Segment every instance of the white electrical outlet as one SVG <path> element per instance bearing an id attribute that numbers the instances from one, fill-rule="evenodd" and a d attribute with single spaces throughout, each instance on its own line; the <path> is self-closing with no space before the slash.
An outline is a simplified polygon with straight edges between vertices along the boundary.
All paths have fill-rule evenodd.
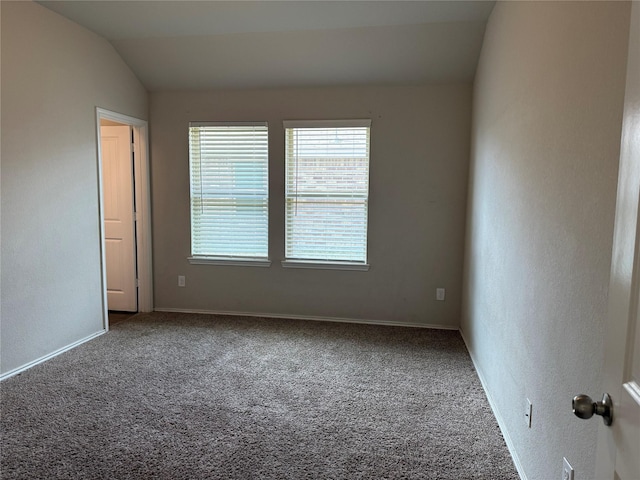
<path id="1" fill-rule="evenodd" d="M 436 291 L 436 300 L 440 301 L 444 301 L 445 299 L 445 288 L 437 288 Z"/>
<path id="2" fill-rule="evenodd" d="M 185 277 L 186 276 L 180 275 L 178 277 L 178 286 L 181 287 L 185 287 L 186 282 Z"/>
<path id="3" fill-rule="evenodd" d="M 574 480 L 574 470 L 565 457 L 563 457 L 563 465 L 562 480 Z"/>
<path id="4" fill-rule="evenodd" d="M 526 401 L 525 412 L 524 417 L 525 415 L 525 421 L 528 428 L 531 428 L 532 424 L 532 405 L 531 401 L 527 398 Z"/>

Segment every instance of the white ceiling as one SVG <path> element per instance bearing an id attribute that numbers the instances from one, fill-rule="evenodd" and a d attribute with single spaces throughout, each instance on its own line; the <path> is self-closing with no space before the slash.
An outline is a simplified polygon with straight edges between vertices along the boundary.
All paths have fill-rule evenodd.
<path id="1" fill-rule="evenodd" d="M 379 84 L 411 84 L 432 82 L 469 81 L 473 79 L 486 23 L 494 2 L 476 1 L 204 1 L 65 1 L 37 2 L 108 39 L 146 87 L 151 91 L 192 89 Z"/>

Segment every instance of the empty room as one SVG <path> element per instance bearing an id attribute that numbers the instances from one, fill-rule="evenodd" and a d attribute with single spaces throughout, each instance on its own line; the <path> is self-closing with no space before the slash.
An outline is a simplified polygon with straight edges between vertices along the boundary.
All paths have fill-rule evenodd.
<path id="1" fill-rule="evenodd" d="M 640 135 L 640 3 L 636 1 L 10 1 L 0 0 L 0 179 L 0 476 L 4 479 L 487 479 L 640 480 Z"/>

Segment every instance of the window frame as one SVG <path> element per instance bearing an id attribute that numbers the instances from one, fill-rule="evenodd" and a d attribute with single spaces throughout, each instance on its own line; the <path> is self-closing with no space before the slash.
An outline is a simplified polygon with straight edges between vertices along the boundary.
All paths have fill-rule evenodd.
<path id="1" fill-rule="evenodd" d="M 285 243 L 284 247 L 285 259 L 281 261 L 282 268 L 290 268 L 368 271 L 370 267 L 369 260 L 369 212 L 371 156 L 370 149 L 371 119 L 345 119 L 343 120 L 283 120 L 285 159 L 285 181 L 284 204 Z M 364 243 L 365 257 L 364 261 L 354 260 L 327 260 L 307 258 L 286 258 L 288 241 L 287 230 L 289 226 L 288 221 L 288 203 L 289 195 L 287 191 L 289 180 L 288 164 L 289 160 L 288 134 L 287 130 L 299 128 L 363 128 L 367 128 L 367 143 L 366 147 L 367 157 L 367 179 L 366 194 L 364 198 L 365 214 L 365 224 Z M 331 199 L 331 194 L 326 196 Z"/>
<path id="2" fill-rule="evenodd" d="M 270 194 L 269 173 L 269 131 L 268 122 L 264 121 L 248 122 L 193 121 L 190 121 L 188 131 L 189 137 L 188 141 L 189 147 L 189 200 L 190 222 L 190 256 L 186 258 L 190 264 L 201 265 L 255 266 L 258 267 L 269 267 L 271 263 L 269 252 L 270 250 L 269 227 Z M 264 127 L 266 131 L 266 192 L 263 198 L 266 200 L 266 216 L 265 220 L 266 230 L 266 256 L 254 256 L 237 254 L 194 254 L 194 212 L 193 208 L 194 198 L 193 186 L 194 182 L 193 173 L 193 165 L 194 159 L 192 151 L 191 129 L 195 127 Z"/>

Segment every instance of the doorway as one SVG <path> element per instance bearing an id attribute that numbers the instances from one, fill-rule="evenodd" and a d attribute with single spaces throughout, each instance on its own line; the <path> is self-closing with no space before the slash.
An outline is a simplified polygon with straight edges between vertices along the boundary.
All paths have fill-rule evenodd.
<path id="1" fill-rule="evenodd" d="M 113 311 L 124 312 L 149 312 L 153 310 L 152 295 L 151 248 L 148 143 L 148 127 L 146 121 L 98 108 L 96 112 L 98 171 L 100 199 L 101 260 L 104 328 L 108 331 L 110 314 L 114 319 Z"/>

